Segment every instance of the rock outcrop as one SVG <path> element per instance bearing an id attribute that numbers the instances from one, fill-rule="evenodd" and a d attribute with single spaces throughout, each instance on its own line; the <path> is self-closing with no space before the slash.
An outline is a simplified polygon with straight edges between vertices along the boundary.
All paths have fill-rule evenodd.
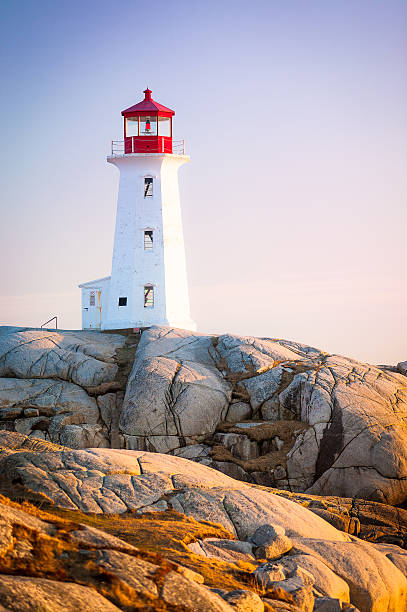
<path id="1" fill-rule="evenodd" d="M 232 388 L 219 371 L 211 355 L 213 345 L 211 337 L 192 334 L 186 331 L 155 327 L 144 333 L 140 342 L 135 362 L 128 381 L 120 423 L 120 427 L 125 437 L 128 448 L 166 452 L 202 441 L 214 432 L 218 424 L 226 417 L 232 393 Z"/>
<path id="2" fill-rule="evenodd" d="M 32 437 L 78 449 L 91 447 L 120 448 L 168 453 L 204 464 L 240 480 L 289 491 L 354 498 L 399 505 L 407 500 L 407 382 L 402 363 L 392 370 L 325 353 L 315 348 L 284 340 L 223 335 L 211 336 L 163 327 L 152 327 L 144 332 L 136 352 L 138 337 L 96 332 L 55 332 L 14 328 L 0 328 L 0 429 L 19 432 Z"/>
<path id="3" fill-rule="evenodd" d="M 36 438 L 61 444 L 77 449 L 91 447 L 119 447 L 125 444 L 119 432 L 118 423 L 128 372 L 123 377 L 123 371 L 131 367 L 139 337 L 134 335 L 106 334 L 90 331 L 47 331 L 22 328 L 2 327 L 0 331 L 0 429 L 19 432 Z"/>
<path id="4" fill-rule="evenodd" d="M 407 552 L 393 544 L 367 542 L 337 529 L 316 513 L 272 490 L 235 480 L 210 468 L 178 457 L 142 451 L 104 449 L 76 450 L 53 447 L 44 442 L 40 452 L 26 448 L 34 442 L 19 434 L 2 433 L 0 459 L 0 491 L 18 499 L 30 499 L 50 508 L 57 507 L 98 514 L 135 512 L 163 514 L 174 511 L 208 525 L 215 523 L 224 528 L 223 543 L 216 538 L 196 540 L 191 553 L 218 563 L 246 564 L 258 588 L 259 599 L 236 591 L 217 589 L 215 593 L 180 574 L 175 566 L 159 571 L 160 563 L 144 557 L 124 543 L 108 541 L 99 533 L 64 528 L 64 537 L 58 536 L 58 526 L 32 518 L 24 519 L 15 511 L 2 510 L 3 549 L 0 565 L 0 574 L 27 572 L 27 554 L 33 567 L 29 578 L 0 581 L 0 592 L 11 598 L 13 593 L 31 593 L 38 578 L 56 580 L 63 568 L 73 582 L 78 581 L 75 559 L 82 559 L 80 584 L 95 585 L 99 594 L 109 599 L 113 605 L 122 606 L 105 586 L 103 576 L 115 576 L 121 585 L 123 581 L 134 595 L 149 602 L 161 599 L 169 605 L 185 605 L 187 610 L 269 609 L 282 609 L 281 592 L 285 598 L 284 610 L 343 609 L 347 604 L 364 612 L 402 611 L 407 608 Z M 44 575 L 44 565 L 36 566 L 36 548 L 42 537 L 52 541 L 54 575 Z M 80 556 L 70 548 L 70 542 L 79 540 Z M 24 520 L 30 524 L 23 529 L 16 529 L 13 525 Z M 73 589 L 73 597 L 82 597 L 82 591 Z M 252 602 L 252 607 L 239 607 L 239 603 Z M 36 530 L 35 540 L 25 535 Z M 64 586 L 57 596 L 62 597 L 68 587 Z M 38 587 L 40 594 L 45 586 L 41 582 Z M 95 594 L 96 610 L 99 603 Z"/>
<path id="5" fill-rule="evenodd" d="M 398 363 L 396 368 L 398 372 L 406 376 L 407 374 L 407 361 L 403 361 Z"/>
<path id="6" fill-rule="evenodd" d="M 399 373 L 388 372 L 341 356 L 327 354 L 315 348 L 281 340 L 231 336 L 209 337 L 179 330 L 155 327 L 143 333 L 127 388 L 120 424 L 128 448 L 168 452 L 204 463 L 241 480 L 298 491 L 308 491 L 316 494 L 363 498 L 393 504 L 401 504 L 407 498 L 407 378 Z M 242 414 L 247 419 L 239 423 Z"/>
<path id="7" fill-rule="evenodd" d="M 148 555 L 123 541 L 95 529 L 63 520 L 55 521 L 54 517 L 45 515 L 48 520 L 41 519 L 9 503 L 4 497 L 0 502 L 0 529 L 2 535 L 0 549 L 0 600 L 3 610 L 17 610 L 21 612 L 76 612 L 80 610 L 86 612 L 107 612 L 119 610 L 145 610 L 205 612 L 232 612 L 232 607 L 218 595 L 202 585 L 202 577 L 194 572 L 153 554 Z"/>

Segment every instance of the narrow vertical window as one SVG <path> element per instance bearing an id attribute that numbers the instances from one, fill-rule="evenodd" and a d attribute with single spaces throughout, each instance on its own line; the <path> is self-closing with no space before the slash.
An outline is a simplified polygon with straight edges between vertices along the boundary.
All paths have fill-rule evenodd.
<path id="1" fill-rule="evenodd" d="M 153 178 L 146 177 L 145 179 L 144 177 L 144 197 L 148 197 L 153 195 Z"/>
<path id="2" fill-rule="evenodd" d="M 151 230 L 145 230 L 144 233 L 144 250 L 152 250 L 153 248 L 153 231 Z"/>
<path id="3" fill-rule="evenodd" d="M 90 291 L 90 295 L 89 304 L 91 306 L 95 306 L 95 291 Z"/>
<path id="4" fill-rule="evenodd" d="M 150 285 L 146 285 L 145 287 L 144 285 L 144 307 L 147 308 L 153 308 L 154 306 L 154 287 Z"/>

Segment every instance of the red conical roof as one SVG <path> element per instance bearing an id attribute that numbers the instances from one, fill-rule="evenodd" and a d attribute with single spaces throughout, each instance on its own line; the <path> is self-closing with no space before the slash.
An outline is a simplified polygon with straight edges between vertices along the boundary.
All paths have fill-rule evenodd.
<path id="1" fill-rule="evenodd" d="M 134 115 L 147 113 L 158 114 L 173 115 L 176 113 L 168 108 L 155 101 L 151 97 L 151 90 L 147 88 L 144 92 L 145 96 L 144 100 L 122 111 L 122 116 Z"/>

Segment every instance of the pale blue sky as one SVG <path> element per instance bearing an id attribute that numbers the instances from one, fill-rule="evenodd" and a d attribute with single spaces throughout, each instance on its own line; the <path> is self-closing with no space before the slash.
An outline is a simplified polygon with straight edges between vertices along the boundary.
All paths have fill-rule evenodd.
<path id="1" fill-rule="evenodd" d="M 185 137 L 191 161 L 180 173 L 184 226 L 192 310 L 199 330 L 283 337 L 373 362 L 394 362 L 407 359 L 405 264 L 406 260 L 407 64 L 407 2 L 388 0 L 209 2 L 134 2 L 21 0 L 1 3 L 2 96 L 1 101 L 2 158 L 0 323 L 36 326 L 57 313 L 62 327 L 80 327 L 80 292 L 77 283 L 110 274 L 118 174 L 105 160 L 110 141 L 121 136 L 121 110 L 139 101 L 147 84 L 157 100 L 175 110 L 175 137 Z"/>

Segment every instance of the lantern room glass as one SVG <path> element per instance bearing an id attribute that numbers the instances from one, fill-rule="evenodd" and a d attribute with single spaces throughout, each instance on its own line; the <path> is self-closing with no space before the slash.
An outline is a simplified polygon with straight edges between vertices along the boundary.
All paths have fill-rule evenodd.
<path id="1" fill-rule="evenodd" d="M 151 116 L 140 116 L 139 129 L 139 136 L 157 136 L 157 117 Z"/>
<path id="2" fill-rule="evenodd" d="M 129 137 L 138 136 L 138 117 L 130 117 L 126 119 L 126 136 Z"/>
<path id="3" fill-rule="evenodd" d="M 158 119 L 159 120 L 158 127 L 158 134 L 159 136 L 170 137 L 172 136 L 171 131 L 171 118 L 169 117 L 165 117 L 159 116 Z"/>

